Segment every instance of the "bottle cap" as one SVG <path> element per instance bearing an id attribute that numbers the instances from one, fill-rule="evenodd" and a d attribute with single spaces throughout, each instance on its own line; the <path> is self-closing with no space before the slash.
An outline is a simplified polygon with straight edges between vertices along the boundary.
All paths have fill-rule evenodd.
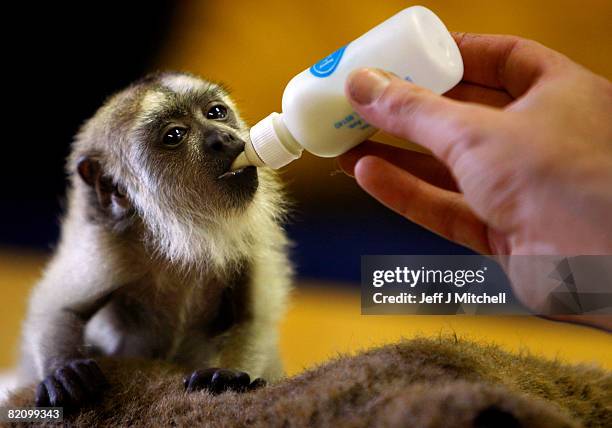
<path id="1" fill-rule="evenodd" d="M 300 157 L 301 151 L 295 153 L 289 149 L 281 139 L 274 125 L 275 120 L 280 118 L 280 113 L 273 113 L 268 116 L 253 126 L 250 130 L 250 137 L 253 148 L 257 155 L 265 165 L 273 169 L 278 169 L 286 165 L 292 161 Z"/>

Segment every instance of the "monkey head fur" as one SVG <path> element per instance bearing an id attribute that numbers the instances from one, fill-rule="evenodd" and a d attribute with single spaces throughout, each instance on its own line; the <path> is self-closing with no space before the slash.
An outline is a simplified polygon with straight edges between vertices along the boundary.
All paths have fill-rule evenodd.
<path id="1" fill-rule="evenodd" d="M 117 232 L 129 231 L 141 235 L 140 241 L 146 243 L 151 254 L 181 266 L 191 267 L 206 264 L 222 268 L 232 261 L 251 254 L 251 244 L 257 234 L 270 229 L 271 223 L 278 222 L 282 210 L 279 183 L 271 170 L 248 167 L 235 174 L 226 174 L 233 160 L 243 149 L 245 140 L 249 138 L 248 129 L 226 91 L 220 86 L 186 74 L 164 73 L 146 77 L 111 98 L 83 127 L 74 144 L 68 167 L 74 192 L 83 194 L 89 206 L 81 207 L 86 215 Z"/>

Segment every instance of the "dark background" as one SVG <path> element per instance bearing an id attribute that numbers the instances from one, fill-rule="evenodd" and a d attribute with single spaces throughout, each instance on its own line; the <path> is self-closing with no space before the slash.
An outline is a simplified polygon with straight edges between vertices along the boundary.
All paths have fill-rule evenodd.
<path id="1" fill-rule="evenodd" d="M 4 83 L 5 127 L 2 133 L 4 149 L 0 169 L 2 187 L 0 217 L 0 245 L 50 250 L 57 240 L 65 183 L 64 162 L 72 138 L 83 121 L 92 115 L 108 95 L 157 67 L 159 53 L 173 28 L 177 5 L 170 1 L 138 3 L 89 2 L 73 4 L 68 7 L 21 5 L 6 12 L 4 67 L 8 72 Z M 365 254 L 442 254 L 469 253 L 465 249 L 445 241 L 385 209 L 365 194 L 339 204 L 329 200 L 315 204 L 297 199 L 287 230 L 295 244 L 292 254 L 300 276 L 315 279 L 358 282 L 360 255 Z"/>
<path id="2" fill-rule="evenodd" d="M 78 3 L 66 7 L 31 5 L 13 6 L 3 19 L 11 25 L 5 28 L 4 70 L 8 70 L 4 86 L 5 115 L 9 115 L 3 134 L 4 147 L 0 169 L 2 188 L 0 219 L 0 243 L 21 246 L 49 247 L 57 238 L 60 207 L 65 186 L 64 160 L 68 153 L 70 143 L 82 122 L 93 114 L 107 96 L 140 76 L 154 66 L 156 52 L 169 31 L 173 10 L 173 2 L 153 2 L 146 8 L 130 2 L 112 5 L 104 2 Z"/>

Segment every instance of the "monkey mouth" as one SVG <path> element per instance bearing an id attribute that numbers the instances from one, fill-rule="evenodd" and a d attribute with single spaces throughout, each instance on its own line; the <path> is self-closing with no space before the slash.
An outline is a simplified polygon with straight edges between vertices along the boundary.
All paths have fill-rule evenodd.
<path id="1" fill-rule="evenodd" d="M 256 169 L 254 166 L 247 166 L 233 171 L 229 170 L 217 177 L 218 180 L 225 180 L 243 176 L 244 175 L 249 175 L 254 173 Z"/>
<path id="2" fill-rule="evenodd" d="M 232 171 L 230 171 L 229 165 L 226 172 L 218 176 L 216 181 L 222 190 L 227 193 L 228 196 L 232 196 L 229 199 L 234 206 L 240 206 L 244 203 L 251 200 L 258 187 L 258 175 L 257 168 L 253 166 L 249 166 Z"/>
<path id="3" fill-rule="evenodd" d="M 251 200 L 258 187 L 258 172 L 256 166 L 247 166 L 232 171 L 231 169 L 234 159 L 227 159 L 227 163 L 224 162 L 223 167 L 219 172 L 221 174 L 217 176 L 216 181 L 218 185 L 230 198 L 233 204 L 240 203 Z"/>

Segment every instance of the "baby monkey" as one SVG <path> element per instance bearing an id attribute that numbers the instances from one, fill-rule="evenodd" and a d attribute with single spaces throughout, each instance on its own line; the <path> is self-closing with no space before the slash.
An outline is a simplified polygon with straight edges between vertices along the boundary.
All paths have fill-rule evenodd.
<path id="1" fill-rule="evenodd" d="M 74 142 L 67 166 L 70 177 L 67 212 L 63 220 L 60 242 L 42 278 L 33 291 L 24 328 L 20 375 L 21 383 L 37 381 L 36 406 L 61 406 L 75 410 L 99 397 L 107 381 L 94 359 L 100 355 L 170 360 L 183 366 L 189 375 L 184 380 L 186 391 L 207 389 L 216 394 L 226 390 L 245 391 L 281 377 L 283 372 L 277 348 L 277 323 L 282 312 L 292 272 L 287 256 L 287 239 L 282 228 L 283 200 L 279 181 L 272 170 L 248 167 L 229 173 L 230 165 L 243 149 L 249 131 L 224 88 L 184 73 L 165 73 L 148 76 L 111 97 L 82 128 Z"/>

